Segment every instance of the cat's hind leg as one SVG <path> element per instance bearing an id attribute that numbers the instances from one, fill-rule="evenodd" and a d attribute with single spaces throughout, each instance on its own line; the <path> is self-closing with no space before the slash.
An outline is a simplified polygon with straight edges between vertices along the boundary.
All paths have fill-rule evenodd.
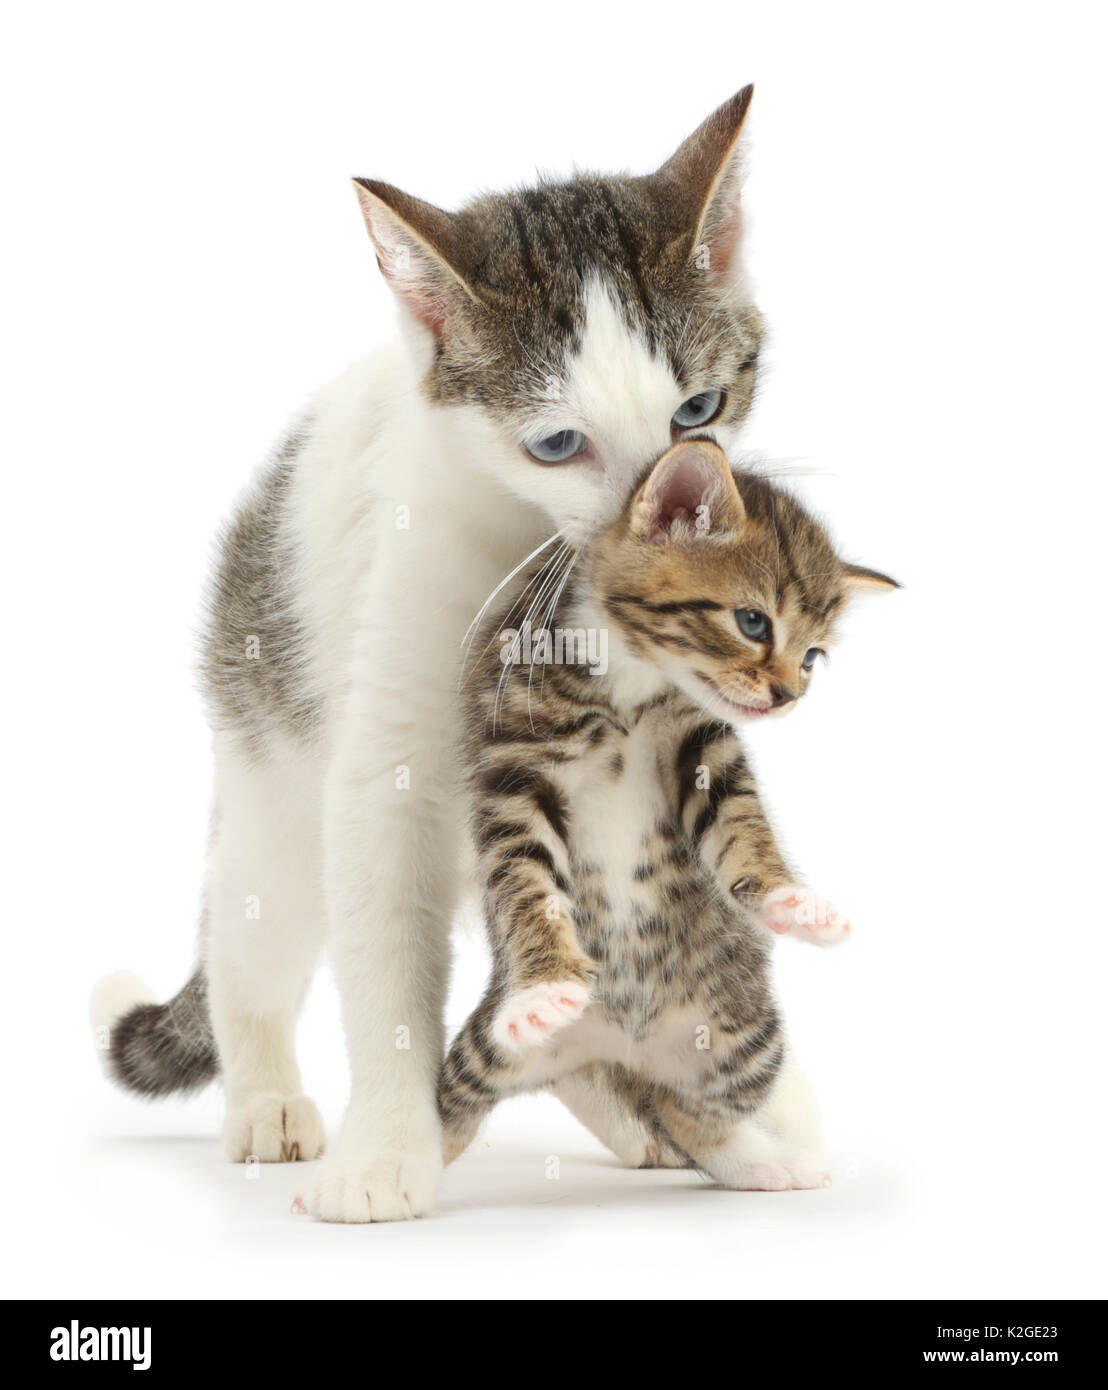
<path id="1" fill-rule="evenodd" d="M 319 844 L 319 789 L 311 759 L 293 748 L 249 758 L 234 744 L 217 747 L 216 818 L 209 855 L 206 894 L 207 918 L 203 952 L 210 1010 L 227 1102 L 223 1144 L 231 1160 L 272 1162 L 315 1159 L 323 1151 L 324 1129 L 317 1107 L 304 1095 L 294 1050 L 295 1021 L 322 946 L 324 927 Z"/>

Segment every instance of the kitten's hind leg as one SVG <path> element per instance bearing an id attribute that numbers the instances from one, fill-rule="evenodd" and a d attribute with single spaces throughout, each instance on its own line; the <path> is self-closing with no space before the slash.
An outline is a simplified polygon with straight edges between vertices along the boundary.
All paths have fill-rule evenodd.
<path id="1" fill-rule="evenodd" d="M 553 1092 L 580 1122 L 627 1166 L 638 1168 L 665 1167 L 682 1168 L 691 1166 L 692 1161 L 665 1130 L 654 1104 L 654 1086 L 621 1068 L 601 1063 L 575 1070 L 552 1085 Z"/>
<path id="2" fill-rule="evenodd" d="M 823 1144 L 821 1119 L 814 1089 L 790 1050 L 786 1055 L 772 1088 L 756 1116 L 759 1125 L 788 1143 L 818 1154 L 822 1152 Z"/>
<path id="3" fill-rule="evenodd" d="M 203 949 L 209 985 L 209 1004 L 227 1100 L 224 1146 L 232 1160 L 272 1162 L 315 1159 L 323 1151 L 323 1122 L 313 1102 L 304 1096 L 294 1051 L 295 1020 L 322 945 L 324 922 L 319 865 L 318 788 L 312 782 L 310 764 L 299 754 L 247 761 L 233 748 L 217 749 L 217 818 L 210 852 L 206 896 L 208 917 Z"/>
<path id="4" fill-rule="evenodd" d="M 695 1096 L 678 1096 L 660 1087 L 658 1093 L 659 1112 L 666 1126 L 691 1155 L 697 1167 L 724 1186 L 739 1190 L 777 1191 L 821 1188 L 830 1185 L 830 1175 L 824 1160 L 814 1151 L 771 1132 L 752 1115 L 703 1105 Z"/>

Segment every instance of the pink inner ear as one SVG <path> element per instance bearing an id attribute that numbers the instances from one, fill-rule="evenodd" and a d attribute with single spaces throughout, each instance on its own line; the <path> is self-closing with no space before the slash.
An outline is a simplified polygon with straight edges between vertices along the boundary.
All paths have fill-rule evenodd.
<path id="1" fill-rule="evenodd" d="M 659 531 L 668 531 L 675 522 L 695 522 L 697 508 L 707 500 L 711 493 L 716 480 L 711 468 L 693 453 L 689 453 L 667 465 L 662 473 L 651 480 L 648 496 L 651 515 L 654 526 Z"/>
<path id="2" fill-rule="evenodd" d="M 709 236 L 710 270 L 720 276 L 725 275 L 730 267 L 739 243 L 742 226 L 740 212 L 737 207 L 732 209 L 716 223 Z"/>
<path id="3" fill-rule="evenodd" d="M 419 320 L 427 326 L 436 337 L 441 337 L 447 316 L 442 304 L 430 289 L 411 278 L 394 273 L 379 251 L 376 259 L 380 270 L 386 281 Z"/>

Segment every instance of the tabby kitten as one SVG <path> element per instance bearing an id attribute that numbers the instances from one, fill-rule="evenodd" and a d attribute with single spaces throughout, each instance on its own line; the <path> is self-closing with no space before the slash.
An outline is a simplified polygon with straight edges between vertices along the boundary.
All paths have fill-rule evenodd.
<path id="1" fill-rule="evenodd" d="M 856 587 L 893 588 L 894 580 L 839 560 L 823 528 L 788 495 L 759 477 L 732 473 L 718 444 L 693 438 L 664 453 L 617 521 L 586 548 L 561 592 L 545 571 L 533 577 L 522 601 L 545 616 L 525 661 L 518 632 L 506 629 L 519 600 L 468 667 L 466 716 L 474 828 L 495 966 L 489 989 L 454 1041 L 443 1070 L 439 1095 L 448 1161 L 468 1145 L 481 1119 L 501 1096 L 551 1085 L 604 1139 L 631 1161 L 695 1165 L 729 1187 L 763 1189 L 811 1188 L 829 1180 L 806 1109 L 790 1104 L 786 1041 L 770 979 L 770 944 L 777 933 L 828 946 L 844 939 L 850 928 L 838 912 L 794 881 L 764 812 L 735 726 L 789 711 L 808 688 L 812 667 L 833 641 L 835 620 Z"/>

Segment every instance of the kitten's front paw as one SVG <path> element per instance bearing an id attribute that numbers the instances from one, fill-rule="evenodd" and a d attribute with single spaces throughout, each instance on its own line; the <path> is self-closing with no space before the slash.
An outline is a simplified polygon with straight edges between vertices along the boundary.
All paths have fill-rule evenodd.
<path id="1" fill-rule="evenodd" d="M 434 1204 L 443 1165 L 440 1151 L 356 1155 L 339 1150 L 323 1160 L 304 1193 L 294 1200 L 294 1212 L 307 1212 L 320 1221 L 342 1223 L 365 1223 L 413 1219 L 427 1213 Z"/>
<path id="2" fill-rule="evenodd" d="M 497 1012 L 491 1026 L 493 1037 L 507 1052 L 514 1053 L 544 1043 L 557 1032 L 578 1020 L 589 1002 L 589 989 L 577 981 L 555 981 L 540 984 L 511 994 Z"/>
<path id="3" fill-rule="evenodd" d="M 840 944 L 848 938 L 851 930 L 849 921 L 829 902 L 807 888 L 795 885 L 786 885 L 771 892 L 762 903 L 758 916 L 763 925 L 776 934 L 789 934 L 808 943 L 826 947 Z"/>
<path id="4" fill-rule="evenodd" d="M 244 1162 L 251 1159 L 265 1163 L 315 1160 L 324 1149 L 324 1125 L 318 1109 L 307 1096 L 283 1096 L 277 1093 L 261 1093 L 242 1103 L 229 1105 L 223 1132 L 224 1148 L 233 1162 Z"/>

